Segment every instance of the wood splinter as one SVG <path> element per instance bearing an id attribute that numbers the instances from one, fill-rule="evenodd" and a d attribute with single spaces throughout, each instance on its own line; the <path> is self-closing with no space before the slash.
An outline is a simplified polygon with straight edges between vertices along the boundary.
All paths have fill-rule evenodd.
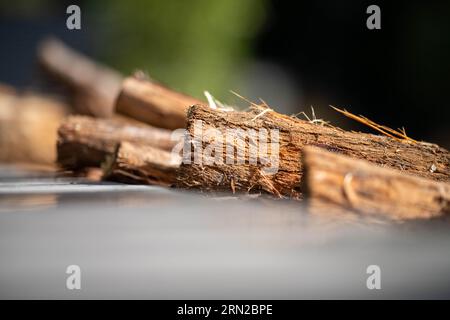
<path id="1" fill-rule="evenodd" d="M 171 150 L 177 141 L 172 140 L 172 131 L 164 129 L 152 127 L 144 124 L 130 123 L 117 119 L 97 119 L 85 116 L 70 116 L 59 126 L 57 148 L 58 162 L 61 167 L 72 170 L 80 169 L 86 167 L 99 167 L 108 155 L 112 155 L 115 151 L 119 142 L 132 142 L 155 147 L 164 150 Z"/>
<path id="2" fill-rule="evenodd" d="M 450 213 L 450 184 L 417 177 L 388 168 L 383 168 L 365 161 L 356 159 L 326 151 L 318 148 L 306 147 L 303 152 L 304 174 L 304 188 L 308 201 L 310 211 L 326 214 L 341 213 L 379 214 L 391 219 L 397 220 L 435 218 Z"/>
<path id="3" fill-rule="evenodd" d="M 132 184 L 145 184 L 167 186 L 172 185 L 175 181 L 176 173 L 181 162 L 181 157 L 170 152 L 155 148 L 154 147 L 122 142 L 117 148 L 113 155 L 108 156 L 102 167 L 104 171 L 104 179 L 114 181 Z"/>

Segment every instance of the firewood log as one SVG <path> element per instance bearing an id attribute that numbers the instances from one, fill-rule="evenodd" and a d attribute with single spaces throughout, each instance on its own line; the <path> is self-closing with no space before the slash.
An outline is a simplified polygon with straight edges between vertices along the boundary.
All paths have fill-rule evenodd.
<path id="1" fill-rule="evenodd" d="M 113 154 L 119 142 L 123 141 L 134 142 L 151 146 L 165 150 L 171 150 L 177 141 L 172 141 L 172 132 L 169 130 L 151 127 L 145 124 L 131 123 L 116 118 L 112 119 L 100 119 L 84 116 L 70 116 L 59 126 L 57 147 L 58 155 L 58 163 L 64 168 L 74 170 L 86 167 L 99 167 L 105 159 L 107 155 Z"/>
<path id="2" fill-rule="evenodd" d="M 104 179 L 114 181 L 132 184 L 145 184 L 166 186 L 170 186 L 175 182 L 176 172 L 182 159 L 179 156 L 167 151 L 162 150 L 151 146 L 125 142 L 121 142 L 113 155 L 108 156 L 102 167 L 104 170 Z"/>
<path id="3" fill-rule="evenodd" d="M 98 63 L 68 47 L 60 41 L 52 38 L 42 42 L 38 50 L 38 62 L 46 73 L 63 84 L 69 91 L 75 111 L 78 113 L 98 117 L 108 117 L 113 116 L 115 100 L 120 90 L 122 80 L 122 76 L 114 70 Z"/>
<path id="4" fill-rule="evenodd" d="M 308 145 L 321 147 L 334 152 L 369 161 L 379 165 L 396 169 L 403 172 L 437 181 L 450 181 L 450 152 L 434 144 L 395 140 L 386 136 L 344 131 L 338 128 L 318 125 L 292 117 L 280 114 L 270 109 L 255 106 L 248 112 L 222 111 L 197 104 L 189 109 L 187 127 L 187 139 L 188 147 L 184 149 L 183 163 L 180 168 L 177 185 L 184 188 L 195 188 L 207 191 L 267 192 L 280 197 L 301 198 L 300 185 L 303 173 L 301 150 Z M 228 129 L 234 129 L 229 140 L 226 135 Z M 268 141 L 266 150 L 259 147 L 265 147 L 264 141 Z M 227 146 L 234 151 L 227 153 Z M 186 149 L 193 152 L 186 154 Z M 219 148 L 211 148 L 212 144 Z M 236 135 L 236 129 L 241 130 Z"/>
<path id="5" fill-rule="evenodd" d="M 304 183 L 304 190 L 310 211 L 326 214 L 341 213 L 354 213 L 368 215 L 378 214 L 391 219 L 400 220 L 439 217 L 450 213 L 450 183 L 433 181 L 433 180 L 414 176 L 401 171 L 379 166 L 364 160 L 357 159 L 312 147 L 305 147 L 303 151 Z"/>
<path id="6" fill-rule="evenodd" d="M 2 89 L 0 93 L 0 161 L 14 163 L 18 162 L 51 165 L 55 164 L 56 156 L 56 149 L 57 131 L 58 127 L 68 112 L 68 106 L 51 97 L 34 94 L 17 94 L 12 90 L 8 90 Z"/>
<path id="7" fill-rule="evenodd" d="M 158 127 L 170 129 L 184 128 L 186 125 L 186 114 L 189 106 L 203 102 L 189 96 L 176 92 L 157 83 L 134 76 L 126 78 L 123 82 L 122 88 L 117 100 L 116 107 L 117 112 L 146 123 Z"/>

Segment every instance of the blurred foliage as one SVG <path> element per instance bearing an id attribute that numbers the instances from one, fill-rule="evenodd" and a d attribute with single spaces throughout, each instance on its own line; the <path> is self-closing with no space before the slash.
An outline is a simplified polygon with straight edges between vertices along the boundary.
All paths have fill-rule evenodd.
<path id="1" fill-rule="evenodd" d="M 31 18 L 64 20 L 66 16 L 66 7 L 71 4 L 79 4 L 82 14 L 82 33 L 87 35 L 98 59 L 128 75 L 138 69 L 148 73 L 152 77 L 170 86 L 203 99 L 202 91 L 207 90 L 219 99 L 227 95 L 235 74 L 239 72 L 246 58 L 250 57 L 252 41 L 256 35 L 265 17 L 267 0 L 134 0 L 125 1 L 121 0 L 84 0 L 80 1 L 64 0 L 15 0 L 14 2 L 0 1 L 0 16 Z M 64 38 L 75 36 L 74 31 L 60 29 L 65 33 Z"/>
<path id="2" fill-rule="evenodd" d="M 251 52 L 251 44 L 265 16 L 265 0 L 223 0 L 157 1 L 141 0 L 133 1 L 109 0 L 106 5 L 104 1 L 92 1 L 86 2 L 89 14 L 96 23 L 99 33 L 99 54 L 104 61 L 116 67 L 127 75 L 137 69 L 141 69 L 152 77 L 175 88 L 201 98 L 203 90 L 208 90 L 220 99 L 229 91 L 233 76 L 238 72 Z"/>

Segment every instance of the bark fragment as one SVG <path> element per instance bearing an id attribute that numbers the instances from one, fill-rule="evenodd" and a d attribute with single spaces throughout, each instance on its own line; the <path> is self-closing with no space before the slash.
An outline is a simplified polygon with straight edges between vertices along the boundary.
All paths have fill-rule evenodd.
<path id="1" fill-rule="evenodd" d="M 304 189 L 309 207 L 312 212 L 318 212 L 327 214 L 342 213 L 378 214 L 396 220 L 439 217 L 450 213 L 450 184 L 413 176 L 390 168 L 383 168 L 363 160 L 356 159 L 323 150 L 318 148 L 306 147 L 303 152 L 304 176 Z"/>

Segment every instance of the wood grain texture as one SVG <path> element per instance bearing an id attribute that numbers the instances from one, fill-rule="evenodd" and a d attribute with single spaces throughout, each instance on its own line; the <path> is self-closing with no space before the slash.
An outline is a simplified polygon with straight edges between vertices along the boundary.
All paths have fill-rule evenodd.
<path id="1" fill-rule="evenodd" d="M 263 169 L 268 166 L 259 161 L 256 165 L 248 162 L 233 165 L 216 163 L 205 165 L 205 157 L 200 157 L 203 161 L 199 164 L 193 161 L 189 164 L 185 160 L 180 169 L 177 185 L 186 188 L 193 188 L 209 191 L 215 191 L 219 190 L 247 192 L 267 192 L 280 197 L 301 198 L 300 182 L 303 174 L 301 150 L 306 146 L 314 146 L 321 147 L 334 152 L 369 161 L 385 167 L 393 168 L 406 173 L 439 181 L 449 181 L 450 175 L 450 152 L 434 144 L 403 142 L 384 136 L 344 131 L 338 128 L 322 126 L 315 124 L 259 107 L 252 107 L 249 112 L 226 111 L 214 110 L 202 105 L 197 105 L 190 108 L 188 114 L 188 142 L 191 149 L 207 146 L 211 140 L 207 137 L 198 144 L 193 140 L 195 123 L 201 121 L 203 132 L 210 130 L 218 130 L 222 134 L 216 134 L 216 139 L 223 137 L 227 129 L 254 130 L 258 133 L 262 129 L 269 130 L 274 129 L 279 131 L 279 139 L 278 149 L 273 152 L 269 148 L 267 158 L 278 159 L 278 170 L 275 174 L 269 175 L 265 174 Z M 237 147 L 242 145 L 246 155 L 249 155 L 250 139 L 245 136 L 235 137 L 233 141 L 223 141 L 224 145 L 231 144 Z M 218 158 L 226 158 L 225 153 Z"/>
<path id="2" fill-rule="evenodd" d="M 88 167 L 99 167 L 106 157 L 114 153 L 119 142 L 126 141 L 149 145 L 165 150 L 171 150 L 176 142 L 171 140 L 172 131 L 164 129 L 152 127 L 145 124 L 130 123 L 116 118 L 112 119 L 100 119 L 84 116 L 70 116 L 59 126 L 57 147 L 58 155 L 58 163 L 64 168 L 73 170 Z"/>
<path id="3" fill-rule="evenodd" d="M 104 180 L 116 181 L 131 184 L 144 184 L 168 186 L 173 184 L 176 177 L 176 173 L 181 161 L 180 157 L 169 152 L 149 146 L 142 145 L 126 142 L 122 142 L 117 148 L 113 155 L 108 157 L 102 166 L 104 170 Z"/>
<path id="4" fill-rule="evenodd" d="M 186 125 L 186 114 L 189 106 L 203 102 L 194 98 L 174 91 L 154 82 L 134 77 L 128 77 L 123 81 L 122 88 L 116 103 L 116 111 L 133 118 L 157 127 L 171 129 L 184 128 Z"/>
<path id="5" fill-rule="evenodd" d="M 377 214 L 397 220 L 439 217 L 450 213 L 450 183 L 439 182 L 415 176 L 389 168 L 384 168 L 366 161 L 352 158 L 312 147 L 306 147 L 303 152 L 304 178 L 304 190 L 307 197 L 310 211 L 327 214 L 349 212 L 364 214 Z"/>

